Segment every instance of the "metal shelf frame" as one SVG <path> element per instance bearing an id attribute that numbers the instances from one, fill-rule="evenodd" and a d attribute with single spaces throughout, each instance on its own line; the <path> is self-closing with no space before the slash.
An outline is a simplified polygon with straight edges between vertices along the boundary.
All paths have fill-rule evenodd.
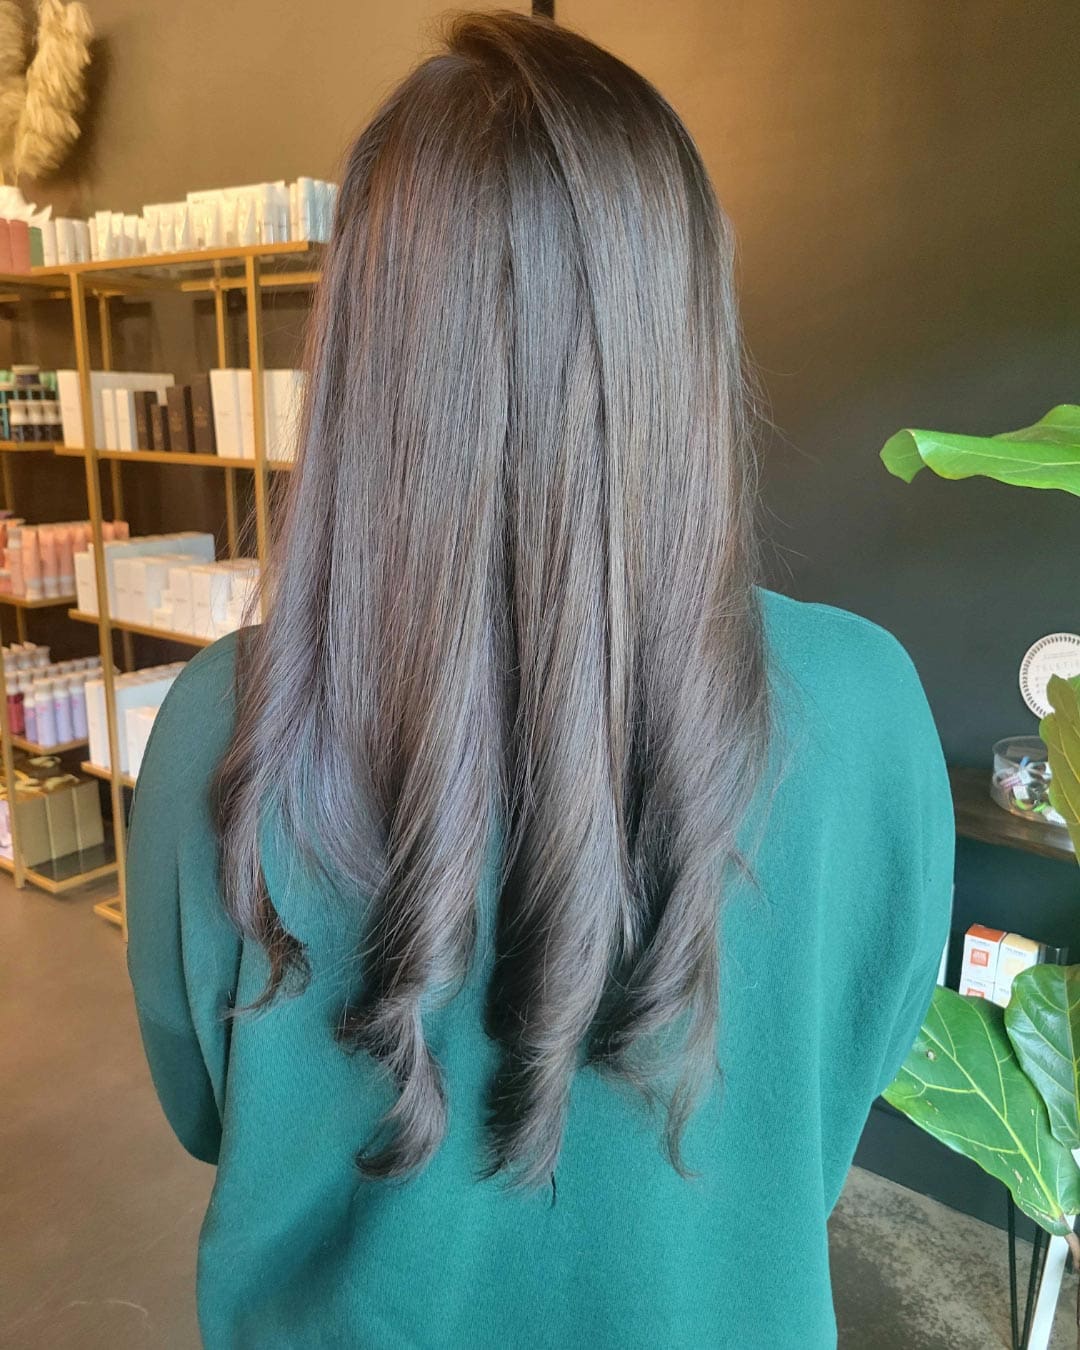
<path id="1" fill-rule="evenodd" d="M 0 306 L 28 299 L 61 299 L 69 301 L 82 406 L 83 448 L 34 442 L 0 442 L 0 464 L 7 507 L 13 508 L 12 480 L 7 458 L 10 453 L 46 452 L 83 461 L 95 557 L 98 615 L 76 611 L 73 595 L 30 601 L 0 594 L 0 605 L 14 608 L 18 641 L 26 640 L 26 612 L 41 608 L 66 607 L 72 620 L 97 626 L 104 685 L 111 770 L 84 760 L 82 770 L 109 783 L 113 818 L 113 838 L 100 850 L 30 869 L 22 864 L 13 828 L 13 862 L 0 857 L 0 865 L 13 873 L 17 887 L 31 883 L 57 895 L 116 873 L 117 894 L 94 905 L 95 913 L 119 927 L 126 940 L 126 796 L 135 781 L 119 770 L 119 730 L 115 709 L 115 681 L 120 670 L 134 669 L 134 634 L 199 648 L 210 640 L 121 621 L 110 616 L 104 562 L 101 468 L 108 466 L 113 516 L 123 518 L 123 464 L 214 469 L 225 474 L 227 555 L 236 557 L 239 545 L 237 473 L 253 473 L 256 550 L 260 565 L 265 566 L 269 547 L 269 474 L 292 470 L 293 462 L 267 460 L 263 373 L 265 368 L 262 300 L 265 290 L 309 290 L 320 282 L 322 248 L 315 243 L 295 242 L 36 268 L 26 275 L 0 275 Z M 247 364 L 253 375 L 254 459 L 149 451 L 120 451 L 95 445 L 91 393 L 90 310 L 95 306 L 101 353 L 99 368 L 112 369 L 112 299 L 172 292 L 213 297 L 218 368 L 230 365 L 226 301 L 230 291 L 244 291 L 247 328 Z M 13 748 L 43 749 L 9 732 L 5 681 L 0 667 L 0 731 L 4 781 L 13 792 Z M 120 634 L 123 659 L 119 665 L 114 657 L 114 634 Z M 57 753 L 83 748 L 83 742 L 54 748 Z"/>
<path id="2" fill-rule="evenodd" d="M 114 515 L 123 517 L 122 465 L 133 464 L 217 469 L 225 474 L 227 555 L 238 556 L 237 473 L 252 473 L 257 559 L 265 568 L 269 547 L 269 474 L 293 468 L 292 462 L 271 462 L 266 458 L 263 292 L 268 289 L 309 289 L 319 282 L 320 247 L 306 242 L 135 258 L 41 270 L 42 277 L 63 275 L 69 285 L 83 416 L 83 449 L 57 449 L 57 453 L 83 457 L 95 554 L 98 614 L 90 616 L 71 609 L 69 618 L 97 625 L 105 689 L 111 771 L 84 762 L 83 769 L 109 782 L 113 808 L 117 895 L 95 906 L 95 913 L 120 927 L 126 939 L 126 794 L 135 786 L 130 776 L 119 771 L 119 734 L 115 710 L 114 632 L 123 635 L 125 668 L 132 669 L 131 637 L 135 634 L 199 648 L 209 645 L 209 640 L 114 619 L 109 612 L 102 540 L 101 465 L 109 465 Z M 234 290 L 244 291 L 247 327 L 247 364 L 253 379 L 254 455 L 253 460 L 168 452 L 120 451 L 95 446 L 91 396 L 88 302 L 97 301 L 104 365 L 111 351 L 110 302 L 114 296 L 160 292 L 211 294 L 214 304 L 217 367 L 230 366 L 226 305 L 227 293 Z"/>

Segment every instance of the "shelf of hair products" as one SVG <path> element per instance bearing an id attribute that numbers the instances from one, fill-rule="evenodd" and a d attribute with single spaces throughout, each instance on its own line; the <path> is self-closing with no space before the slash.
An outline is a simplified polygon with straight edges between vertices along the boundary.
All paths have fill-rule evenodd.
<path id="1" fill-rule="evenodd" d="M 3 278 L 2 300 L 57 299 L 70 303 L 75 363 L 52 371 L 24 365 L 0 374 L 0 452 L 39 450 L 82 462 L 86 483 L 86 519 L 59 520 L 40 503 L 14 501 L 5 472 L 6 510 L 0 521 L 0 616 L 14 609 L 17 633 L 8 634 L 0 712 L 6 800 L 19 793 L 19 809 L 10 813 L 12 866 L 18 883 L 29 881 L 52 891 L 115 872 L 118 893 L 94 907 L 104 917 L 124 927 L 124 827 L 129 798 L 156 713 L 182 666 L 182 648 L 197 649 L 259 617 L 259 586 L 269 538 L 269 477 L 294 465 L 305 375 L 293 365 L 267 365 L 264 355 L 264 298 L 275 291 L 308 294 L 320 281 L 320 242 L 328 236 L 337 187 L 314 177 L 187 193 L 183 202 L 147 205 L 137 215 L 101 210 L 84 220 L 31 218 L 27 242 L 16 228 L 21 263 Z M 190 374 L 194 362 L 180 359 L 177 370 L 120 369 L 113 360 L 113 327 L 129 295 L 142 307 L 158 291 L 213 299 L 217 351 L 214 367 Z M 221 528 L 146 532 L 124 508 L 124 464 L 221 470 L 226 499 Z M 31 771 L 27 757 L 44 760 L 51 775 L 81 786 L 100 778 L 111 786 L 111 819 L 95 852 L 92 829 L 77 837 L 83 862 L 57 856 L 21 803 Z M 96 627 L 99 655 L 85 658 L 85 635 L 70 658 L 57 639 L 51 652 L 25 628 L 36 608 L 61 607 L 75 634 Z M 151 491 L 183 503 L 185 488 L 165 488 L 151 470 Z M 252 544 L 240 545 L 242 516 L 251 511 Z M 0 819 L 0 865 L 4 864 L 3 824 Z M 57 829 L 57 847 L 73 837 Z"/>
<path id="2" fill-rule="evenodd" d="M 0 371 L 0 467 L 4 467 L 5 510 L 0 515 L 0 625 L 14 612 L 13 633 L 4 627 L 0 721 L 4 776 L 0 791 L 0 861 L 16 878 L 54 892 L 114 874 L 118 893 L 94 907 L 100 915 L 124 927 L 124 820 L 154 717 L 183 665 L 182 648 L 197 649 L 259 617 L 259 584 L 269 536 L 269 475 L 294 467 L 305 375 L 293 366 L 266 367 L 262 303 L 273 290 L 307 294 L 319 281 L 320 244 L 329 234 L 337 186 L 313 177 L 188 193 L 182 202 L 146 205 L 136 215 L 103 209 L 82 220 L 51 219 L 47 212 L 20 223 L 0 224 L 0 301 L 16 306 L 23 299 L 68 301 L 76 362 L 51 371 L 27 364 Z M 173 371 L 115 368 L 113 325 L 128 295 L 142 306 L 157 290 L 213 299 L 217 350 L 215 366 L 181 378 Z M 139 531 L 124 509 L 124 464 L 221 470 L 227 507 L 219 530 Z M 87 518 L 60 521 L 32 489 L 16 504 L 6 459 L 29 450 L 83 462 Z M 38 640 L 26 628 L 37 610 L 59 610 L 50 623 L 71 623 L 71 639 Z M 109 783 L 112 803 L 98 836 L 90 800 L 100 789 L 95 779 Z M 240 548 L 242 493 L 254 522 L 252 545 Z M 97 629 L 98 654 L 85 656 L 87 625 Z M 163 487 L 150 487 L 183 503 L 185 488 Z"/>

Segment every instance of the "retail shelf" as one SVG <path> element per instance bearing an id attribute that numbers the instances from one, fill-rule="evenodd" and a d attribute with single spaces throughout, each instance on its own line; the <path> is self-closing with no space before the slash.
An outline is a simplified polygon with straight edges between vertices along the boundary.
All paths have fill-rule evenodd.
<path id="1" fill-rule="evenodd" d="M 43 745 L 18 735 L 12 734 L 11 739 L 12 745 L 21 750 L 37 755 L 58 755 L 85 748 L 88 743 L 86 739 L 78 739 L 54 745 Z"/>
<path id="2" fill-rule="evenodd" d="M 1002 808 L 990 796 L 990 769 L 952 766 L 949 770 L 957 835 L 986 843 L 1010 847 L 1071 863 L 1075 868 L 1076 854 L 1066 827 L 1048 824 L 1039 817 L 1021 817 Z"/>
<path id="3" fill-rule="evenodd" d="M 93 905 L 93 910 L 96 915 L 114 924 L 122 929 L 124 925 L 124 918 L 122 904 L 119 895 Z"/>
<path id="4" fill-rule="evenodd" d="M 103 878 L 114 873 L 117 868 L 115 849 L 111 839 L 107 837 L 104 844 L 25 869 L 25 879 L 51 894 L 60 894 Z M 14 865 L 11 859 L 0 854 L 0 869 L 14 874 Z"/>
<path id="5" fill-rule="evenodd" d="M 224 456 L 213 454 L 160 451 L 103 449 L 97 452 L 98 459 L 112 462 L 168 465 L 172 467 L 205 467 L 225 469 L 254 469 L 257 463 L 253 458 Z M 287 471 L 293 469 L 293 461 L 269 460 L 266 467 L 273 471 Z M 56 453 L 60 455 L 85 458 L 87 452 L 82 448 L 58 447 Z"/>
<path id="6" fill-rule="evenodd" d="M 107 768 L 89 761 L 83 761 L 80 765 L 81 770 L 89 775 L 97 777 L 107 782 L 111 781 L 111 771 Z M 135 779 L 132 775 L 125 773 L 120 776 L 124 788 L 135 788 Z"/>
<path id="7" fill-rule="evenodd" d="M 108 622 L 111 629 L 160 639 L 200 648 L 208 646 L 217 639 L 199 637 L 194 635 L 156 628 L 152 626 L 138 624 L 110 617 Z M 98 625 L 100 620 L 97 615 L 86 613 L 72 608 L 69 612 L 69 618 L 79 622 Z"/>
<path id="8" fill-rule="evenodd" d="M 22 597 L 0 592 L 0 604 L 8 605 L 18 609 L 31 610 L 69 606 L 73 603 L 76 597 L 70 594 L 56 597 L 44 597 L 32 600 Z"/>
<path id="9" fill-rule="evenodd" d="M 96 452 L 100 460 L 149 464 L 163 464 L 179 467 L 252 468 L 255 462 L 251 459 L 204 454 L 166 451 L 102 449 Z M 57 450 L 58 454 L 85 457 L 87 453 L 84 448 L 64 448 Z"/>
<path id="10" fill-rule="evenodd" d="M 43 269 L 35 268 L 29 273 L 0 273 L 0 300 L 6 302 L 19 299 L 68 298 L 68 290 L 61 286 L 65 279 L 62 275 L 55 275 L 51 268 L 46 274 Z"/>
<path id="11" fill-rule="evenodd" d="M 76 275 L 83 278 L 88 288 L 95 289 L 106 283 L 114 283 L 119 291 L 134 280 L 142 288 L 159 286 L 163 289 L 209 290 L 244 286 L 243 276 L 230 276 L 230 269 L 243 269 L 250 258 L 268 270 L 260 280 L 263 285 L 310 285 L 319 281 L 317 266 L 321 259 L 322 246 L 312 241 L 294 241 L 286 243 L 199 250 L 107 260 L 34 269 L 31 276 L 38 286 Z"/>
<path id="12" fill-rule="evenodd" d="M 20 441 L 0 440 L 0 452 L 15 453 L 38 452 L 62 453 L 63 448 L 59 443 L 35 441 Z"/>

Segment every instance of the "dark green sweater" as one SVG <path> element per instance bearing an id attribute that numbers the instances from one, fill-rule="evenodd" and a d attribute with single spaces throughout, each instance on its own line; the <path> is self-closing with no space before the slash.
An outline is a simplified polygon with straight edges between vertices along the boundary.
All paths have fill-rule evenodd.
<path id="1" fill-rule="evenodd" d="M 287 927 L 307 944 L 313 972 L 307 992 L 228 1023 L 223 1012 L 262 991 L 267 966 L 261 949 L 239 938 L 221 912 L 208 786 L 230 732 L 235 641 L 226 639 L 191 661 L 160 712 L 139 782 L 128 855 L 129 962 L 148 1059 L 164 1110 L 183 1145 L 218 1171 L 200 1242 L 197 1294 L 202 1335 L 210 1350 L 317 1350 L 705 1350 L 809 1350 L 836 1342 L 825 1229 L 870 1106 L 908 1050 L 927 1006 L 947 929 L 953 857 L 951 806 L 941 751 L 919 680 L 903 649 L 885 631 L 841 611 L 764 595 L 777 725 L 768 781 L 758 794 L 746 829 L 768 822 L 753 865 L 760 885 L 733 888 L 724 908 L 720 1058 L 724 1079 L 693 1118 L 684 1143 L 695 1179 L 680 1179 L 662 1155 L 659 1124 L 634 1097 L 584 1069 L 576 1076 L 556 1188 L 523 1195 L 476 1177 L 482 1157 L 483 1099 L 496 1054 L 482 1032 L 482 1002 L 490 952 L 485 938 L 464 992 L 428 1019 L 430 1042 L 445 1071 L 451 1111 L 447 1140 L 424 1174 L 401 1185 L 361 1180 L 352 1161 L 395 1094 L 371 1060 L 341 1052 L 330 1027 L 355 979 L 359 915 L 348 916 L 286 855 L 265 857 L 269 888 Z"/>

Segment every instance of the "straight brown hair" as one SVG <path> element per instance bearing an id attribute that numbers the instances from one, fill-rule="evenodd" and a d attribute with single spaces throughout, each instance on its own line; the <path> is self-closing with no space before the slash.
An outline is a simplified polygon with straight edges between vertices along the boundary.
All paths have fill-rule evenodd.
<path id="1" fill-rule="evenodd" d="M 311 331 L 303 441 L 272 556 L 265 622 L 243 639 L 235 733 L 218 779 L 223 892 L 228 913 L 269 955 L 268 1001 L 306 961 L 303 945 L 283 927 L 263 876 L 258 833 L 269 812 L 286 837 L 357 894 L 363 909 L 362 987 L 339 1021 L 338 1036 L 388 1069 L 398 1100 L 357 1162 L 373 1178 L 409 1175 L 431 1158 L 446 1130 L 446 1085 L 425 1038 L 424 1009 L 457 989 L 474 953 L 480 880 L 494 853 L 500 866 L 489 1028 L 503 1054 L 492 1090 L 487 1168 L 529 1185 L 553 1173 L 563 1137 L 571 1080 L 583 1065 L 621 1077 L 667 1102 L 666 1144 L 676 1167 L 686 1118 L 716 1072 L 720 901 L 740 822 L 764 757 L 768 707 L 753 535 L 754 474 L 732 283 L 732 243 L 693 141 L 672 109 L 645 79 L 594 44 L 546 21 L 503 12 L 456 19 L 443 47 L 392 94 L 349 152 Z"/>

